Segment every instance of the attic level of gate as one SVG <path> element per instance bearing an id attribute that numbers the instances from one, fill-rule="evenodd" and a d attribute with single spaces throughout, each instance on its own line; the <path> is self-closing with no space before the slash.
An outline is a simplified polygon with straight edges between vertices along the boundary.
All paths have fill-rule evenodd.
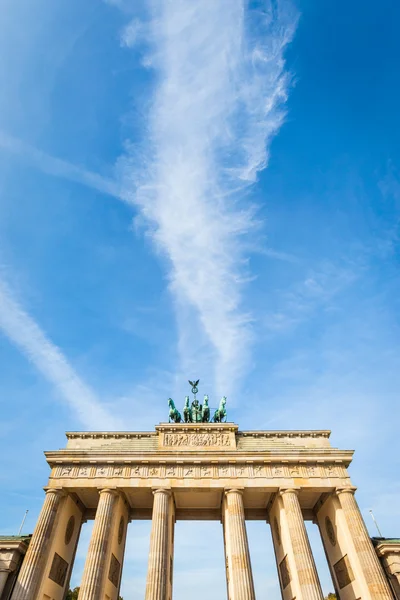
<path id="1" fill-rule="evenodd" d="M 292 452 L 296 448 L 299 452 L 316 450 L 322 453 L 328 453 L 338 451 L 329 444 L 330 431 L 326 430 L 284 431 L 239 431 L 238 425 L 232 423 L 182 424 L 160 423 L 153 432 L 66 432 L 68 442 L 65 450 L 99 450 L 103 451 L 112 450 L 135 452 L 153 452 L 198 451 L 205 452 L 209 451 L 228 452 L 272 452 L 285 451 Z M 350 462 L 353 451 L 345 451 Z"/>
<path id="2" fill-rule="evenodd" d="M 166 488 L 172 491 L 176 508 L 176 517 L 182 519 L 220 519 L 222 499 L 225 491 L 233 487 L 241 489 L 247 518 L 265 520 L 269 504 L 280 489 L 293 488 L 298 489 L 300 505 L 306 518 L 313 518 L 313 510 L 326 494 L 339 487 L 351 486 L 347 468 L 351 461 L 353 452 L 332 447 L 329 440 L 330 431 L 241 431 L 235 423 L 159 423 L 153 432 L 68 432 L 66 449 L 45 453 L 51 469 L 49 488 L 59 488 L 75 495 L 88 517 L 94 512 L 99 500 L 99 489 L 111 488 L 122 492 L 128 503 L 132 518 L 150 518 L 155 489 Z"/>

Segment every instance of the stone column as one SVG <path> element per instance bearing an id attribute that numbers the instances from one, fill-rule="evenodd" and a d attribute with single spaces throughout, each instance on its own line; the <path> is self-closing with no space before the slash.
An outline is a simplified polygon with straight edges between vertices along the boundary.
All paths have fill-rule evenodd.
<path id="1" fill-rule="evenodd" d="M 170 547 L 172 543 L 171 528 L 172 495 L 171 490 L 162 488 L 153 491 L 154 499 L 153 503 L 152 524 L 149 555 L 145 600 L 168 600 L 168 592 L 171 579 L 170 566 Z"/>
<path id="2" fill-rule="evenodd" d="M 298 497 L 298 490 L 294 489 L 283 489 L 279 492 L 282 499 L 292 548 L 295 565 L 300 587 L 302 600 L 323 600 L 323 595 L 311 548 L 304 522 Z"/>
<path id="3" fill-rule="evenodd" d="M 246 527 L 243 501 L 242 490 L 238 489 L 230 489 L 225 491 L 223 517 L 226 564 L 226 572 L 228 587 L 228 600 L 255 600 L 255 595 Z"/>
<path id="4" fill-rule="evenodd" d="M 2 570 L 4 571 L 0 571 L 0 598 L 1 598 L 4 588 L 8 578 L 10 572 L 8 571 Z"/>
<path id="5" fill-rule="evenodd" d="M 367 530 L 354 496 L 355 488 L 343 488 L 335 490 L 337 495 L 353 542 L 357 557 L 372 599 L 381 600 L 392 600 L 393 598 L 389 585 L 378 558 L 375 552 Z"/>
<path id="6" fill-rule="evenodd" d="M 79 600 L 99 600 L 104 597 L 102 588 L 105 574 L 108 544 L 111 536 L 111 530 L 113 519 L 113 510 L 118 494 L 116 490 L 106 488 L 101 490 L 90 543 L 84 569 L 79 595 Z"/>
<path id="7" fill-rule="evenodd" d="M 64 493 L 61 489 L 55 489 L 49 488 L 46 492 L 46 497 L 27 551 L 12 595 L 12 600 L 36 600 L 36 594 L 43 575 L 43 571 L 47 561 L 51 539 L 59 505 Z"/>

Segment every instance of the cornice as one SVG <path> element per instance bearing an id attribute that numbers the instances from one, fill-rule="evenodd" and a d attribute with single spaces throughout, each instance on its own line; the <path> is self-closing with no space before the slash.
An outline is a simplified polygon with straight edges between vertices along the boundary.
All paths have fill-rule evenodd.
<path id="1" fill-rule="evenodd" d="M 206 464 L 213 461 L 222 462 L 242 462 L 287 463 L 291 464 L 304 463 L 331 463 L 342 464 L 346 467 L 350 464 L 354 451 L 339 451 L 332 449 L 309 449 L 294 453 L 293 448 L 286 451 L 282 450 L 278 452 L 267 451 L 253 452 L 233 450 L 221 453 L 211 451 L 206 453 L 195 451 L 187 451 L 178 453 L 167 451 L 120 451 L 107 448 L 106 450 L 96 449 L 73 449 L 45 452 L 46 459 L 50 466 L 67 463 L 84 463 L 89 464 L 94 462 L 111 463 L 152 462 L 173 462 L 177 461 L 189 462 L 195 460 Z"/>
<path id="2" fill-rule="evenodd" d="M 178 430 L 193 431 L 201 431 L 205 430 L 210 431 L 234 431 L 237 436 L 243 437 L 266 438 L 330 438 L 331 430 L 271 430 L 267 431 L 257 430 L 240 431 L 237 424 L 231 423 L 209 423 L 205 424 L 185 423 L 176 424 L 172 423 L 161 423 L 155 427 L 155 431 L 141 432 L 124 431 L 118 432 L 104 432 L 100 431 L 96 432 L 66 432 L 67 439 L 136 439 L 157 437 L 159 431 L 174 431 Z"/>

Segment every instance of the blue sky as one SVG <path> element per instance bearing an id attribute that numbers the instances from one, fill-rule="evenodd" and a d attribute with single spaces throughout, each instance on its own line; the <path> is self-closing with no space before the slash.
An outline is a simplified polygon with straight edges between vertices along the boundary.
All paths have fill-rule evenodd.
<path id="1" fill-rule="evenodd" d="M 356 450 L 350 476 L 359 488 L 358 501 L 373 535 L 368 509 L 372 508 L 385 536 L 399 536 L 399 314 L 400 124 L 399 39 L 397 32 L 400 6 L 394 1 L 268 1 L 109 0 L 57 1 L 3 0 L 0 42 L 0 353 L 2 416 L 0 427 L 1 467 L 0 529 L 3 534 L 16 532 L 26 508 L 30 509 L 25 531 L 32 531 L 41 505 L 48 471 L 41 451 L 63 447 L 65 430 L 100 429 L 149 429 L 166 418 L 168 396 L 182 404 L 189 377 L 201 378 L 200 390 L 216 405 L 221 393 L 228 396 L 229 417 L 243 429 L 332 429 L 332 445 Z M 187 597 L 217 599 L 224 595 L 220 524 L 177 523 L 175 600 Z M 279 597 L 269 531 L 263 523 L 248 524 L 258 599 Z M 150 524 L 134 523 L 130 528 L 123 592 L 125 598 L 142 598 Z M 332 589 L 315 529 L 309 528 L 325 591 Z M 78 582 L 90 525 L 84 528 L 74 578 Z M 199 566 L 208 572 L 201 589 L 193 586 Z M 192 551 L 190 570 L 185 556 Z"/>

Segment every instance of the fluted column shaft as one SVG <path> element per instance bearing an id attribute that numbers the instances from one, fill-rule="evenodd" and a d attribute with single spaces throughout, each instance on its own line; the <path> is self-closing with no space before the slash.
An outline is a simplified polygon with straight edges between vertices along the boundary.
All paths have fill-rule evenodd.
<path id="1" fill-rule="evenodd" d="M 12 595 L 12 600 L 36 600 L 36 594 L 41 581 L 48 556 L 53 529 L 61 499 L 64 494 L 61 489 L 48 489 L 46 492 L 46 497 L 27 551 Z"/>
<path id="2" fill-rule="evenodd" d="M 158 489 L 153 492 L 154 497 L 152 519 L 152 525 L 148 566 L 145 600 L 167 600 L 168 582 L 169 541 L 169 525 L 171 502 L 171 491 L 167 489 Z"/>
<path id="3" fill-rule="evenodd" d="M 323 600 L 323 595 L 317 571 L 304 522 L 298 497 L 298 491 L 294 489 L 280 490 L 291 541 L 295 564 L 301 590 L 301 596 L 302 600 Z"/>
<path id="4" fill-rule="evenodd" d="M 108 546 L 111 535 L 111 530 L 113 518 L 113 510 L 118 494 L 115 490 L 107 489 L 101 490 L 92 533 L 79 594 L 79 600 L 99 600 L 103 597 L 104 593 L 102 589 L 105 575 L 106 563 Z"/>
<path id="5" fill-rule="evenodd" d="M 227 565 L 228 588 L 230 591 L 230 600 L 255 600 L 254 584 L 253 579 L 245 519 L 242 491 L 238 489 L 230 489 L 225 492 L 224 526 L 225 542 L 225 546 Z"/>
<path id="6" fill-rule="evenodd" d="M 360 511 L 354 496 L 354 489 L 350 488 L 346 489 L 338 489 L 336 493 L 339 499 L 355 549 L 361 568 L 364 574 L 365 580 L 371 594 L 371 598 L 378 600 L 392 600 L 393 596 L 381 565 L 374 549 Z"/>
<path id="7" fill-rule="evenodd" d="M 9 571 L 3 570 L 5 571 L 0 571 L 0 599 L 2 594 L 6 583 L 9 575 Z"/>

